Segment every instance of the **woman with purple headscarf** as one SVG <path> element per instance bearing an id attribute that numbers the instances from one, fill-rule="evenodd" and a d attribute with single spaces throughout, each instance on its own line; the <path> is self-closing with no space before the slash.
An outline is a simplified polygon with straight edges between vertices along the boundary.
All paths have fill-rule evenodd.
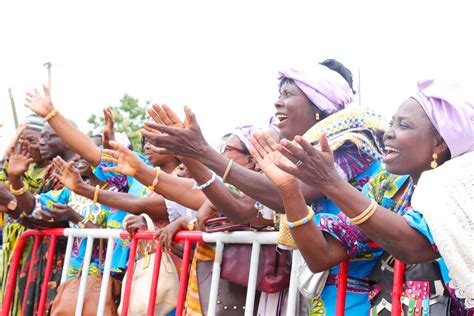
<path id="1" fill-rule="evenodd" d="M 474 187 L 474 105 L 466 99 L 458 84 L 432 80 L 418 82 L 418 91 L 400 106 L 384 136 L 386 170 L 373 177 L 365 187 L 362 194 L 349 185 L 339 174 L 334 165 L 333 155 L 325 135 L 321 136 L 321 150 L 317 150 L 301 137 L 295 138 L 300 147 L 284 140 L 275 148 L 291 161 L 302 161 L 299 167 L 287 160 L 281 160 L 275 164 L 280 169 L 318 188 L 344 212 L 352 226 L 360 227 L 359 238 L 363 238 L 362 232 L 377 243 L 392 256 L 384 255 L 370 277 L 377 282 L 371 292 L 372 306 L 371 315 L 388 315 L 391 309 L 390 296 L 392 273 L 389 277 L 383 276 L 393 269 L 393 256 L 411 265 L 407 266 L 402 297 L 402 304 L 407 315 L 472 315 L 474 311 L 474 256 L 472 249 L 474 230 Z M 298 229 L 311 230 L 309 224 Z M 300 216 L 306 216 L 305 211 L 300 211 Z"/>

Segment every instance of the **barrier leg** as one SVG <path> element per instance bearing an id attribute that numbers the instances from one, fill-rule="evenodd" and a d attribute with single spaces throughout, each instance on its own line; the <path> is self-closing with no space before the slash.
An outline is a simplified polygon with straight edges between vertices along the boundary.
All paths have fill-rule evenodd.
<path id="1" fill-rule="evenodd" d="M 32 274 L 34 269 L 34 263 L 36 259 L 36 255 L 39 245 L 40 240 L 39 236 L 35 236 L 34 244 L 33 249 L 31 255 L 29 269 L 25 288 L 24 292 L 24 296 L 22 302 L 21 311 L 21 315 L 25 315 L 25 311 L 26 305 L 29 286 L 28 286 L 30 283 L 32 278 Z"/>
<path id="2" fill-rule="evenodd" d="M 61 278 L 61 284 L 67 280 L 67 276 L 70 264 L 72 254 L 72 250 L 74 241 L 74 237 L 69 235 L 67 243 L 65 256 L 62 273 Z"/>
<path id="3" fill-rule="evenodd" d="M 48 249 L 48 253 L 45 272 L 41 288 L 40 298 L 38 306 L 38 316 L 43 316 L 44 314 L 45 307 L 47 295 L 49 279 L 51 274 L 54 256 L 55 251 L 57 242 L 57 236 L 50 236 L 50 244 Z"/>
<path id="4" fill-rule="evenodd" d="M 402 312 L 401 305 L 401 297 L 403 285 L 403 281 L 405 266 L 405 264 L 400 261 L 395 259 L 394 268 L 394 276 L 392 292 L 392 307 L 391 316 L 400 316 Z"/>
<path id="5" fill-rule="evenodd" d="M 33 230 L 29 231 L 25 231 L 19 238 L 13 251 L 10 263 L 9 271 L 8 276 L 6 281 L 6 285 L 2 307 L 2 316 L 9 316 L 13 296 L 16 286 L 16 279 L 18 270 L 22 256 L 26 240 L 30 237 L 34 235 L 38 235 L 38 232 Z"/>
<path id="6" fill-rule="evenodd" d="M 260 243 L 256 242 L 253 242 L 251 255 L 249 275 L 247 291 L 246 300 L 245 316 L 252 316 L 254 307 L 255 299 L 256 287 L 258 272 L 259 262 L 261 247 Z"/>
<path id="7" fill-rule="evenodd" d="M 217 240 L 216 245 L 215 251 L 215 255 L 212 274 L 211 285 L 209 300 L 208 310 L 207 315 L 215 315 L 216 308 L 217 302 L 217 296 L 221 269 L 221 265 L 224 247 L 224 243 L 220 240 Z"/>
<path id="8" fill-rule="evenodd" d="M 156 250 L 155 261 L 153 269 L 153 276 L 151 284 L 149 303 L 147 313 L 148 316 L 153 316 L 154 314 L 155 305 L 157 292 L 157 287 L 159 280 L 159 276 L 162 257 L 162 249 L 159 242 L 157 242 Z"/>
<path id="9" fill-rule="evenodd" d="M 135 263 L 137 246 L 137 240 L 136 238 L 132 238 L 132 240 L 129 259 L 127 267 L 127 279 L 125 280 L 126 284 L 123 299 L 122 311 L 121 316 L 127 316 L 129 307 L 131 287 L 132 286 L 132 282 Z"/>
<path id="10" fill-rule="evenodd" d="M 104 312 L 106 297 L 107 297 L 108 285 L 110 277 L 110 273 L 113 253 L 115 242 L 113 238 L 109 237 L 108 239 L 106 255 L 105 259 L 103 276 L 102 281 L 98 306 L 97 313 L 98 316 L 103 316 Z M 99 274 L 103 272 L 99 271 Z"/>
<path id="11" fill-rule="evenodd" d="M 188 277 L 190 261 L 191 253 L 191 247 L 192 243 L 190 239 L 185 239 L 184 244 L 184 248 L 182 265 L 180 279 L 180 286 L 178 294 L 178 298 L 176 310 L 176 315 L 181 316 L 183 313 L 187 287 L 188 281 Z"/>
<path id="12" fill-rule="evenodd" d="M 336 315 L 339 316 L 343 316 L 345 312 L 345 305 L 347 285 L 348 271 L 349 260 L 345 260 L 340 264 L 339 268 L 339 272 L 337 282 L 337 287 L 336 310 Z"/>

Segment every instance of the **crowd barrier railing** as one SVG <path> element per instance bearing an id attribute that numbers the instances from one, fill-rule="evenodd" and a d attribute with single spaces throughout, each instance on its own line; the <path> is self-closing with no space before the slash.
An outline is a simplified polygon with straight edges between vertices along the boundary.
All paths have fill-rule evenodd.
<path id="1" fill-rule="evenodd" d="M 31 259 L 37 256 L 38 246 L 41 238 L 50 237 L 50 242 L 45 271 L 42 282 L 37 315 L 43 316 L 48 284 L 51 274 L 54 252 L 58 238 L 67 237 L 66 253 L 61 278 L 61 284 L 66 280 L 75 238 L 87 238 L 85 258 L 82 271 L 89 271 L 89 265 L 92 254 L 94 239 L 108 239 L 102 283 L 99 300 L 97 315 L 103 315 L 112 259 L 112 253 L 116 239 L 130 239 L 130 255 L 127 267 L 128 272 L 134 270 L 138 241 L 155 239 L 155 231 L 141 231 L 130 237 L 128 233 L 124 231 L 111 229 L 67 229 L 27 230 L 18 240 L 12 256 L 6 286 L 1 315 L 5 316 L 9 314 L 16 283 L 16 279 L 20 262 L 27 239 L 34 238 Z M 243 232 L 221 233 L 205 233 L 197 231 L 182 231 L 175 235 L 175 241 L 184 243 L 183 259 L 180 277 L 180 284 L 176 309 L 176 315 L 183 315 L 191 257 L 192 245 L 197 242 L 211 243 L 216 245 L 207 315 L 214 315 L 216 310 L 218 289 L 224 246 L 229 243 L 251 244 L 252 248 L 245 309 L 245 315 L 253 315 L 256 291 L 256 287 L 261 245 L 276 244 L 278 232 Z M 336 316 L 344 315 L 348 270 L 347 260 L 340 265 L 337 285 L 338 289 L 336 305 Z M 392 315 L 401 315 L 401 305 L 400 300 L 403 282 L 403 263 L 396 261 L 393 294 Z M 153 316 L 154 310 L 162 250 L 160 242 L 156 242 L 156 255 L 147 314 Z M 298 290 L 297 285 L 297 269 L 293 263 L 291 274 L 286 315 L 296 315 Z M 128 315 L 133 274 L 129 272 L 126 277 L 122 306 L 122 316 Z M 82 311 L 88 274 L 82 272 L 75 315 L 81 316 Z M 34 260 L 31 260 L 28 274 L 27 280 L 31 280 Z M 28 287 L 24 293 L 22 315 L 24 315 L 25 300 L 27 295 Z"/>

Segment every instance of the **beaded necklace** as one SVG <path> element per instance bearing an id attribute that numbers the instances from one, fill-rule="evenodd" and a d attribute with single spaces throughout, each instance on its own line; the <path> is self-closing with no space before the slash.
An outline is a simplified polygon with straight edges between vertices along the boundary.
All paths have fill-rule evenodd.
<path id="1" fill-rule="evenodd" d="M 414 182 L 410 181 L 402 196 L 397 202 L 393 210 L 396 213 L 404 212 L 405 208 L 407 207 L 408 203 L 410 203 L 412 195 L 414 191 L 415 187 Z"/>

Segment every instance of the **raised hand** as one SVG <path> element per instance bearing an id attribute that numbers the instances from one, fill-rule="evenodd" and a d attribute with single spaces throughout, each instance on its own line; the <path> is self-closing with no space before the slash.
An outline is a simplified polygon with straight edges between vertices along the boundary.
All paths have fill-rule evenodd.
<path id="1" fill-rule="evenodd" d="M 115 150 L 105 149 L 103 151 L 104 157 L 103 155 L 102 159 L 108 162 L 115 164 L 116 166 L 112 167 L 108 167 L 104 168 L 104 172 L 115 172 L 134 177 L 138 171 L 145 165 L 135 153 L 127 148 L 120 145 L 114 141 L 110 141 L 110 146 Z"/>
<path id="2" fill-rule="evenodd" d="M 57 171 L 53 173 L 53 176 L 65 186 L 73 192 L 77 192 L 80 185 L 84 184 L 81 176 L 79 171 L 73 166 L 73 161 L 65 162 L 61 157 L 57 156 L 57 157 L 53 159 L 53 163 Z"/>
<path id="3" fill-rule="evenodd" d="M 250 152 L 257 162 L 259 166 L 267 177 L 278 187 L 281 188 L 290 183 L 295 181 L 293 176 L 285 172 L 276 165 L 278 163 L 285 165 L 289 165 L 293 164 L 276 149 L 277 144 L 269 134 L 265 132 L 254 132 L 251 140 L 254 147 L 250 148 Z"/>
<path id="4" fill-rule="evenodd" d="M 8 173 L 10 177 L 19 177 L 23 175 L 28 169 L 30 164 L 33 160 L 30 155 L 26 148 L 23 148 L 20 153 L 18 148 L 15 152 L 10 155 L 9 163 L 8 168 Z M 18 145 L 17 148 L 19 147 Z"/>
<path id="5" fill-rule="evenodd" d="M 107 149 L 111 149 L 109 142 L 111 141 L 115 141 L 114 126 L 114 121 L 113 114 L 110 108 L 109 109 L 108 107 L 103 110 L 105 122 L 105 128 L 103 132 L 103 147 Z"/>
<path id="6" fill-rule="evenodd" d="M 285 164 L 277 161 L 276 166 L 282 170 L 292 175 L 311 186 L 322 188 L 327 185 L 333 183 L 339 176 L 339 175 L 334 165 L 334 155 L 328 143 L 326 134 L 322 134 L 320 141 L 321 151 L 315 148 L 300 136 L 296 136 L 294 141 L 302 147 L 299 147 L 292 143 L 286 140 L 282 140 L 276 147 L 281 154 L 292 161 L 302 161 L 298 165 L 292 164 Z"/>
<path id="7" fill-rule="evenodd" d="M 165 106 L 161 107 L 155 104 L 152 112 L 151 108 L 148 112 L 156 122 L 147 122 L 141 131 L 144 137 L 153 145 L 160 148 L 156 150 L 162 154 L 170 154 L 195 158 L 202 156 L 206 149 L 210 148 L 203 136 L 201 130 L 194 114 L 188 107 L 185 107 L 186 118 L 184 124 L 169 107 Z"/>
<path id="8" fill-rule="evenodd" d="M 50 93 L 48 88 L 43 84 L 43 90 L 44 96 L 36 89 L 34 89 L 34 93 L 28 92 L 26 93 L 25 102 L 25 106 L 27 107 L 37 114 L 45 118 L 50 112 L 54 110 L 54 107 L 52 103 Z"/>

